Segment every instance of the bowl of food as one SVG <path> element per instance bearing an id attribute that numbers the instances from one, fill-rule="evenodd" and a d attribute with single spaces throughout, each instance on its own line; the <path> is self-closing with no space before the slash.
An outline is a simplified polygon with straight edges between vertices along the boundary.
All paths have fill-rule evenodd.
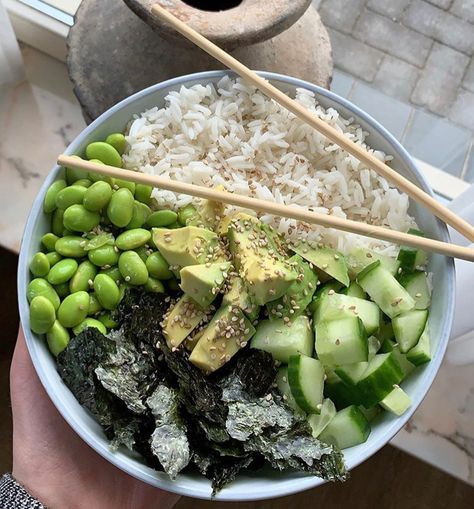
<path id="1" fill-rule="evenodd" d="M 102 456 L 131 475 L 154 486 L 189 496 L 237 501 L 269 498 L 298 492 L 331 480 L 346 480 L 349 471 L 382 447 L 402 428 L 428 391 L 442 360 L 452 322 L 454 302 L 454 271 L 452 259 L 347 233 L 223 205 L 107 177 L 54 166 L 33 204 L 21 246 L 18 276 L 19 307 L 26 340 L 36 371 L 54 404 L 73 429 Z M 305 208 L 448 241 L 447 228 L 430 213 L 324 137 L 229 72 L 215 71 L 181 77 L 147 88 L 112 107 L 89 126 L 69 146 L 65 153 L 108 164 Z M 430 188 L 403 147 L 378 122 L 349 102 L 328 91 L 298 79 L 270 73 L 260 74 L 430 194 Z"/>

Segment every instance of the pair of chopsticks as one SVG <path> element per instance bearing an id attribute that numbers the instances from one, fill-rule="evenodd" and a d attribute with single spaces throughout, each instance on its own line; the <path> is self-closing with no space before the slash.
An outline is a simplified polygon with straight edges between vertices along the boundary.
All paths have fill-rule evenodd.
<path id="1" fill-rule="evenodd" d="M 148 185 L 176 192 L 280 216 L 362 235 L 470 261 L 474 261 L 474 250 L 460 246 L 346 219 L 305 210 L 299 207 L 282 205 L 265 200 L 247 197 L 163 178 L 95 163 L 61 154 L 58 158 L 58 164 Z M 151 7 L 153 13 L 169 23 L 178 32 L 235 72 L 258 89 L 352 155 L 369 168 L 371 168 L 413 199 L 427 208 L 436 216 L 451 226 L 468 239 L 474 242 L 474 227 L 364 149 L 347 138 L 321 119 L 282 92 L 220 48 L 188 26 L 160 5 L 156 4 Z"/>

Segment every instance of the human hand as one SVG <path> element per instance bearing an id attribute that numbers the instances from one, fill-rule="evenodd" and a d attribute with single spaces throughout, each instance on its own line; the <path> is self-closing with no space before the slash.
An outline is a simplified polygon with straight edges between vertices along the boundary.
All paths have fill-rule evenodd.
<path id="1" fill-rule="evenodd" d="M 178 501 L 178 496 L 152 487 L 126 474 L 108 462 L 94 451 L 72 430 L 53 405 L 41 384 L 34 369 L 27 349 L 22 330 L 20 329 L 12 362 L 10 377 L 13 420 L 13 475 L 30 493 L 48 507 L 55 509 L 65 508 L 70 509 L 124 509 L 169 509 Z"/>

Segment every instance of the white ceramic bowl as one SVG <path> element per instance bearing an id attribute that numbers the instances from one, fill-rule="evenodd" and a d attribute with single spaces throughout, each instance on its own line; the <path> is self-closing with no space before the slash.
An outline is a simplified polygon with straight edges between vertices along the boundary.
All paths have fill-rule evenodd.
<path id="1" fill-rule="evenodd" d="M 210 498 L 211 492 L 210 481 L 198 475 L 182 474 L 173 483 L 163 472 L 157 472 L 146 466 L 139 456 L 123 450 L 112 452 L 99 424 L 76 400 L 57 374 L 54 358 L 49 354 L 44 339 L 30 332 L 26 287 L 30 278 L 28 267 L 31 256 L 40 249 L 40 238 L 49 228 L 49 219 L 42 212 L 43 197 L 50 184 L 59 177 L 61 169 L 55 165 L 46 179 L 34 203 L 27 222 L 20 254 L 18 278 L 19 309 L 29 351 L 36 370 L 50 398 L 71 427 L 94 449 L 106 459 L 129 474 L 156 487 L 192 497 Z M 347 449 L 344 454 L 348 470 L 353 468 L 368 458 L 388 442 L 405 424 L 425 396 L 438 370 L 446 348 L 453 315 L 454 301 L 454 266 L 452 260 L 435 254 L 430 259 L 429 269 L 433 274 L 434 289 L 430 317 L 430 327 L 433 346 L 433 360 L 417 370 L 402 385 L 414 401 L 409 411 L 399 418 L 385 412 L 374 422 L 372 431 L 366 443 Z M 82 154 L 88 143 L 105 138 L 109 133 L 123 130 L 132 116 L 154 106 L 162 106 L 167 93 L 184 85 L 204 84 L 218 81 L 226 71 L 214 71 L 179 77 L 148 88 L 122 101 L 103 114 L 83 131 L 66 150 L 66 154 Z M 336 108 L 344 117 L 353 117 L 370 134 L 367 141 L 372 146 L 394 156 L 392 167 L 431 194 L 430 189 L 425 179 L 418 171 L 409 155 L 390 133 L 368 115 L 349 102 L 326 90 L 294 78 L 271 73 L 260 73 L 283 90 L 291 92 L 298 86 L 313 91 L 323 106 Z M 277 473 L 268 468 L 258 472 L 244 473 L 217 495 L 216 499 L 234 501 L 255 500 L 287 495 L 320 485 L 325 482 L 317 477 L 296 473 Z M 410 211 L 420 226 L 430 237 L 448 241 L 447 227 L 420 206 L 412 203 Z"/>

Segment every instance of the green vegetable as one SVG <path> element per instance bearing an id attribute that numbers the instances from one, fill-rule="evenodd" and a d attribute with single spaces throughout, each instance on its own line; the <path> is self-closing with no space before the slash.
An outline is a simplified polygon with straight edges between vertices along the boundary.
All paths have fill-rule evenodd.
<path id="1" fill-rule="evenodd" d="M 144 286 L 144 288 L 147 292 L 160 293 L 164 293 L 165 289 L 163 283 L 159 280 L 149 276 Z"/>
<path id="2" fill-rule="evenodd" d="M 41 252 L 37 252 L 33 257 L 30 263 L 29 267 L 32 274 L 37 277 L 42 277 L 47 275 L 50 269 L 50 263 L 46 255 Z"/>
<path id="3" fill-rule="evenodd" d="M 60 237 L 63 235 L 64 226 L 63 221 L 64 214 L 64 210 L 60 209 L 56 209 L 53 213 L 51 225 L 52 225 L 52 232 L 55 236 Z"/>
<path id="4" fill-rule="evenodd" d="M 28 284 L 27 289 L 27 298 L 30 303 L 34 298 L 38 296 L 42 296 L 48 299 L 52 303 L 55 310 L 59 308 L 60 303 L 60 299 L 58 295 L 52 285 L 46 280 L 42 278 L 35 278 Z"/>
<path id="5" fill-rule="evenodd" d="M 97 235 L 90 233 L 84 247 L 85 251 L 89 251 L 103 246 L 108 245 L 114 246 L 114 236 L 110 233 L 100 233 Z"/>
<path id="6" fill-rule="evenodd" d="M 126 143 L 125 136 L 121 133 L 113 133 L 106 137 L 105 142 L 115 148 L 117 152 L 121 155 L 125 152 L 126 147 Z"/>
<path id="7" fill-rule="evenodd" d="M 70 294 L 69 283 L 70 282 L 66 282 L 56 285 L 54 285 L 54 288 L 57 294 L 60 298 L 63 298 Z"/>
<path id="8" fill-rule="evenodd" d="M 95 293 L 90 293 L 89 296 L 89 308 L 88 315 L 90 316 L 94 315 L 99 312 L 102 311 L 103 308 L 98 299 Z"/>
<path id="9" fill-rule="evenodd" d="M 86 240 L 79 236 L 69 235 L 58 239 L 55 246 L 57 252 L 61 255 L 67 257 L 76 258 L 80 258 L 86 255 L 85 248 Z"/>
<path id="10" fill-rule="evenodd" d="M 61 179 L 54 182 L 48 189 L 45 196 L 43 203 L 43 209 L 46 214 L 51 213 L 56 210 L 57 206 L 56 205 L 56 197 L 59 192 L 67 186 L 66 180 Z"/>
<path id="11" fill-rule="evenodd" d="M 136 184 L 134 182 L 126 180 L 114 178 L 116 179 L 114 181 L 116 188 L 124 188 L 129 189 L 133 196 L 135 193 Z"/>
<path id="12" fill-rule="evenodd" d="M 65 297 L 58 310 L 58 319 L 62 326 L 71 328 L 74 327 L 83 321 L 87 316 L 89 308 L 89 296 L 87 292 L 83 291 L 79 291 Z"/>
<path id="13" fill-rule="evenodd" d="M 88 145 L 86 149 L 86 156 L 88 160 L 97 159 L 103 162 L 104 164 L 117 167 L 122 167 L 122 160 L 120 155 L 118 151 L 111 145 L 107 143 L 103 142 L 93 142 Z"/>
<path id="14" fill-rule="evenodd" d="M 146 260 L 146 267 L 148 271 L 149 275 L 160 280 L 168 280 L 173 278 L 173 274 L 170 270 L 168 264 L 162 255 L 158 252 L 153 252 Z"/>
<path id="15" fill-rule="evenodd" d="M 69 185 L 70 185 L 77 182 L 78 180 L 83 179 L 88 175 L 85 174 L 87 173 L 82 170 L 80 170 L 73 168 L 66 167 L 65 170 L 66 175 L 66 179 Z M 75 158 L 80 158 L 79 156 L 75 155 L 71 156 Z"/>
<path id="16" fill-rule="evenodd" d="M 125 281 L 133 285 L 144 285 L 148 279 L 148 272 L 145 264 L 136 252 L 132 251 L 126 251 L 120 255 L 118 263 L 119 269 Z"/>
<path id="17" fill-rule="evenodd" d="M 191 204 L 188 205 L 180 209 L 178 213 L 178 218 L 177 218 L 180 225 L 185 226 L 187 225 L 187 221 L 196 216 L 197 212 L 196 208 Z"/>
<path id="18" fill-rule="evenodd" d="M 91 262 L 95 265 L 101 267 L 113 266 L 118 262 L 119 258 L 119 253 L 116 251 L 115 246 L 108 245 L 104 245 L 95 249 L 88 251 L 88 257 Z"/>
<path id="19" fill-rule="evenodd" d="M 113 279 L 109 276 L 105 274 L 99 274 L 95 277 L 93 285 L 96 296 L 99 302 L 104 309 L 111 310 L 116 308 L 120 300 L 120 291 L 117 285 Z"/>
<path id="20" fill-rule="evenodd" d="M 46 253 L 46 257 L 51 267 L 56 264 L 56 263 L 62 259 L 62 256 L 58 253 L 55 251 L 50 252 Z"/>
<path id="21" fill-rule="evenodd" d="M 78 264 L 76 260 L 71 258 L 66 258 L 61 260 L 52 267 L 51 268 L 47 276 L 48 282 L 54 285 L 64 283 L 70 280 L 78 268 Z"/>
<path id="22" fill-rule="evenodd" d="M 72 231 L 87 232 L 99 225 L 100 221 L 100 214 L 96 212 L 92 212 L 86 209 L 83 205 L 76 204 L 67 208 L 64 212 L 63 224 L 66 228 Z"/>
<path id="23" fill-rule="evenodd" d="M 48 252 L 51 252 L 55 250 L 55 246 L 56 242 L 59 238 L 58 236 L 50 232 L 51 233 L 47 233 L 41 238 L 41 242 Z"/>
<path id="24" fill-rule="evenodd" d="M 133 250 L 141 257 L 142 261 L 146 263 L 146 261 L 150 255 L 150 251 L 148 247 L 145 246 L 147 245 L 143 245 Z"/>
<path id="25" fill-rule="evenodd" d="M 101 210 L 107 206 L 112 196 L 112 188 L 107 182 L 101 181 L 97 181 L 89 187 L 86 191 L 84 195 L 83 204 L 86 209 L 90 211 L 97 212 Z"/>
<path id="26" fill-rule="evenodd" d="M 46 336 L 48 347 L 51 353 L 56 356 L 66 348 L 70 340 L 70 336 L 68 330 L 62 326 L 58 320 L 56 320 L 51 327 L 47 332 Z"/>
<path id="27" fill-rule="evenodd" d="M 131 220 L 133 215 L 134 201 L 133 195 L 129 189 L 121 188 L 114 192 L 109 202 L 107 209 L 107 213 L 108 217 L 113 224 L 118 227 L 125 227 Z"/>
<path id="28" fill-rule="evenodd" d="M 72 277 L 69 282 L 70 292 L 73 293 L 80 291 L 88 291 L 97 273 L 97 267 L 93 264 L 90 261 L 86 260 L 79 265 L 76 271 Z"/>
<path id="29" fill-rule="evenodd" d="M 92 182 L 90 179 L 86 178 L 82 178 L 74 182 L 74 185 L 83 187 L 88 188 L 91 186 Z"/>
<path id="30" fill-rule="evenodd" d="M 103 323 L 108 329 L 113 329 L 119 326 L 118 322 L 112 319 L 111 314 L 110 312 L 105 312 L 99 316 L 99 321 Z"/>
<path id="31" fill-rule="evenodd" d="M 145 204 L 136 200 L 134 201 L 132 217 L 130 221 L 125 228 L 129 229 L 140 228 L 145 224 L 148 217 L 151 213 L 150 208 Z"/>
<path id="32" fill-rule="evenodd" d="M 105 335 L 107 332 L 107 330 L 104 324 L 98 320 L 89 317 L 87 318 L 86 318 L 79 324 L 72 329 L 74 334 L 77 335 L 87 328 L 94 328 L 98 329 L 101 333 Z"/>
<path id="33" fill-rule="evenodd" d="M 46 333 L 52 326 L 56 318 L 55 310 L 53 305 L 50 300 L 43 296 L 35 296 L 30 303 L 30 326 L 33 332 L 40 334 Z"/>
<path id="34" fill-rule="evenodd" d="M 151 236 L 150 231 L 142 228 L 138 228 L 134 229 L 128 230 L 122 233 L 117 237 L 115 242 L 117 247 L 122 250 L 131 250 L 139 247 L 144 245 L 150 240 Z"/>
<path id="35" fill-rule="evenodd" d="M 170 225 L 176 222 L 178 216 L 175 211 L 169 210 L 161 210 L 151 213 L 147 220 L 147 225 L 150 227 L 165 227 Z"/>
<path id="36" fill-rule="evenodd" d="M 115 281 L 117 285 L 123 281 L 123 278 L 118 267 L 119 266 L 114 266 L 107 269 L 103 269 L 98 273 L 103 274 L 105 274 L 109 276 Z"/>
<path id="37" fill-rule="evenodd" d="M 143 203 L 147 205 L 149 205 L 151 200 L 151 196 L 153 188 L 150 186 L 143 184 L 136 184 L 135 193 L 135 197 L 138 201 Z"/>
<path id="38" fill-rule="evenodd" d="M 57 193 L 56 198 L 56 207 L 62 209 L 66 209 L 70 206 L 74 204 L 82 204 L 84 196 L 86 192 L 86 188 L 81 186 L 73 185 L 64 188 Z"/>

